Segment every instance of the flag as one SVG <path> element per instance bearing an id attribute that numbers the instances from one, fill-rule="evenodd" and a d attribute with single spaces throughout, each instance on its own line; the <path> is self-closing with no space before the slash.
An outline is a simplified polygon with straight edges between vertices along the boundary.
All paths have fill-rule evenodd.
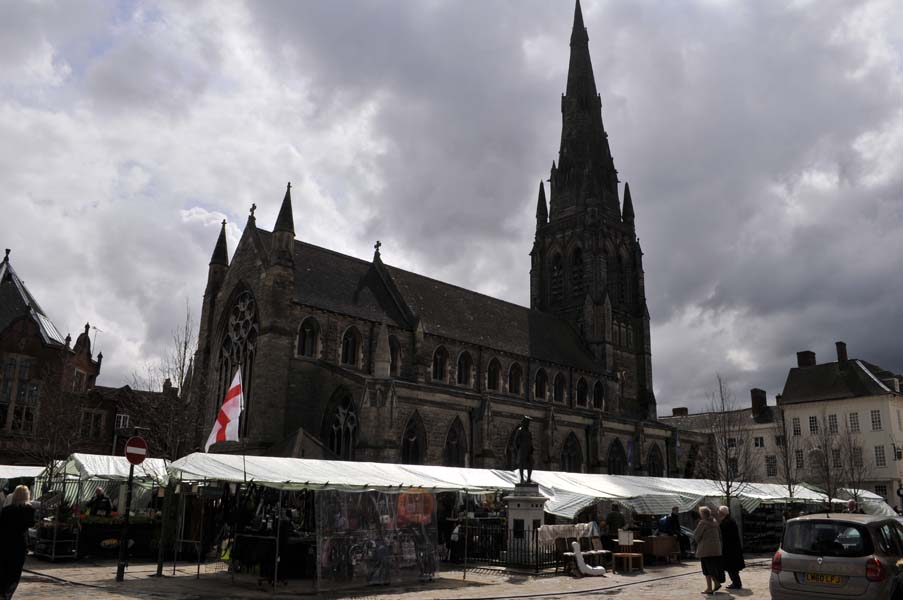
<path id="1" fill-rule="evenodd" d="M 240 367 L 236 373 L 228 390 L 213 427 L 205 446 L 205 452 L 209 451 L 210 446 L 217 442 L 224 441 L 239 441 L 239 420 L 243 407 L 243 394 Z"/>

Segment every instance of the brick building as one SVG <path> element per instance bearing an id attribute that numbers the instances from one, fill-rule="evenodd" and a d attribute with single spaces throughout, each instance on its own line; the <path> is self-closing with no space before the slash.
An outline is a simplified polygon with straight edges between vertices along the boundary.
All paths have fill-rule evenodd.
<path id="1" fill-rule="evenodd" d="M 635 231 L 634 210 L 628 186 L 621 205 L 617 176 L 603 124 L 579 2 L 575 11 L 566 93 L 562 98 L 562 135 L 558 159 L 552 166 L 548 205 L 545 187 L 540 183 L 530 276 L 531 306 L 526 308 L 384 264 L 378 243 L 371 261 L 344 255 L 295 239 L 290 185 L 272 231 L 258 228 L 253 208 L 230 263 L 223 225 L 210 262 L 202 310 L 192 392 L 204 407 L 199 419 L 198 440 L 206 438 L 233 373 L 241 368 L 247 403 L 240 428 L 247 451 L 275 455 L 332 457 L 393 462 L 502 467 L 510 463 L 513 431 L 524 414 L 531 416 L 537 468 L 618 473 L 680 473 L 675 431 L 656 422 L 656 403 L 652 389 L 650 333 L 640 246 Z M 236 451 L 225 442 L 213 450 Z"/>

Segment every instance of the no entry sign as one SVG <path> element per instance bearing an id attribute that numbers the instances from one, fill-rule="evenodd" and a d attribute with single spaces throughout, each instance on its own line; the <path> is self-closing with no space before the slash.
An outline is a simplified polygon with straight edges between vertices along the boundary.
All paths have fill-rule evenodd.
<path id="1" fill-rule="evenodd" d="M 146 459 L 148 447 L 147 443 L 141 436 L 135 436 L 128 439 L 125 446 L 125 456 L 130 463 L 134 465 L 139 465 Z"/>

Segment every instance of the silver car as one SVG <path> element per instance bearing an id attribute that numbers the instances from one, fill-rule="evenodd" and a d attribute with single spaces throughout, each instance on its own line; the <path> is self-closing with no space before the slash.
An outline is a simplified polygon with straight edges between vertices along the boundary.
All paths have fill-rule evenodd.
<path id="1" fill-rule="evenodd" d="M 780 549 L 773 556 L 770 589 L 772 600 L 899 600 L 903 600 L 903 525 L 893 518 L 858 514 L 820 513 L 792 519 L 787 522 Z"/>

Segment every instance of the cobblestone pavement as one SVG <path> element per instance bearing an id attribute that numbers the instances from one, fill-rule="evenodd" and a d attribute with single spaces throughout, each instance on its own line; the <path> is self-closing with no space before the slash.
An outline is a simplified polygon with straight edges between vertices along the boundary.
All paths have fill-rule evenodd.
<path id="1" fill-rule="evenodd" d="M 502 599 L 538 595 L 549 600 L 576 598 L 622 598 L 626 600 L 682 600 L 705 597 L 700 594 L 705 585 L 696 560 L 681 564 L 656 566 L 638 575 L 610 575 L 604 578 L 580 578 L 564 575 L 531 576 L 488 569 L 469 570 L 465 581 L 461 571 L 446 571 L 432 583 L 410 587 L 370 589 L 351 592 L 321 592 L 320 597 L 329 599 L 350 598 L 357 600 L 433 600 Z M 131 565 L 124 583 L 114 582 L 115 563 L 48 564 L 29 560 L 15 600 L 88 600 L 206 600 L 284 598 L 314 595 L 314 590 L 300 582 L 278 587 L 274 593 L 268 585 L 258 586 L 256 579 L 237 577 L 233 580 L 226 572 L 207 572 L 196 578 L 196 570 L 189 567 L 180 568 L 173 577 L 169 568 L 165 578 L 150 577 L 155 571 L 154 565 Z M 768 598 L 769 560 L 752 558 L 743 574 L 745 589 L 730 593 L 723 591 L 716 595 L 717 600 L 736 598 Z"/>

